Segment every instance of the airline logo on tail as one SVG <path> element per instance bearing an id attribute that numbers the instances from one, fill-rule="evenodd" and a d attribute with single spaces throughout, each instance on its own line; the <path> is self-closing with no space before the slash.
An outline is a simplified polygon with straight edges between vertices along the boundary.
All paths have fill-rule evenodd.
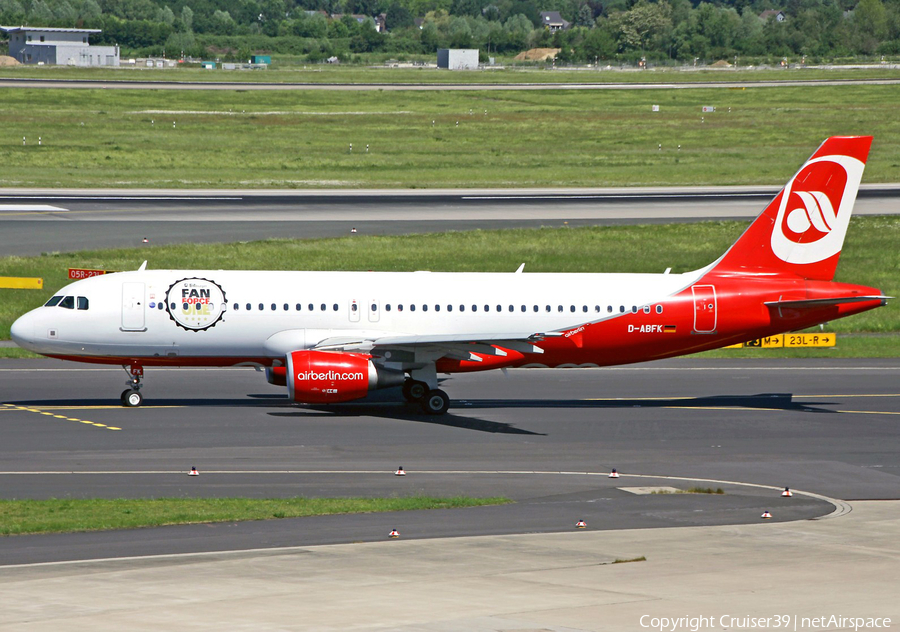
<path id="1" fill-rule="evenodd" d="M 865 164 L 856 158 L 844 155 L 829 155 L 812 159 L 796 174 L 783 190 L 771 239 L 772 252 L 782 261 L 794 264 L 808 264 L 823 261 L 840 253 Z"/>

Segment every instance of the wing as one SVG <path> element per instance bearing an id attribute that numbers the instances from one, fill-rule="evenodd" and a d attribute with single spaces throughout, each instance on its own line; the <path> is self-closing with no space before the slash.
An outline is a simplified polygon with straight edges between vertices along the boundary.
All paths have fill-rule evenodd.
<path id="1" fill-rule="evenodd" d="M 485 356 L 506 356 L 508 350 L 524 353 L 544 353 L 537 343 L 547 338 L 563 336 L 562 332 L 535 333 L 531 332 L 503 332 L 505 333 L 415 335 L 393 334 L 386 334 L 382 336 L 338 336 L 324 339 L 314 346 L 315 349 L 367 353 L 389 359 L 413 356 L 416 361 L 432 361 L 442 358 L 479 362 L 483 360 L 477 354 Z"/>

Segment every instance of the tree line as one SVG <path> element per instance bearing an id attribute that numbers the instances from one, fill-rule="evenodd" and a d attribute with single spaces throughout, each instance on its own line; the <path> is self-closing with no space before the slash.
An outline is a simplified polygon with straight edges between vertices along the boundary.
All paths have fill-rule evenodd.
<path id="1" fill-rule="evenodd" d="M 103 30 L 92 43 L 121 45 L 124 55 L 162 54 L 243 59 L 255 52 L 301 55 L 312 62 L 335 56 L 343 60 L 374 52 L 409 57 L 434 54 L 437 48 L 479 48 L 483 55 L 510 55 L 535 47 L 560 48 L 556 63 L 713 60 L 744 61 L 806 57 L 810 59 L 900 54 L 900 0 L 733 0 L 697 3 L 690 0 L 103 0 L 0 0 L 0 24 L 94 28 Z M 540 11 L 557 11 L 571 26 L 553 33 L 541 24 Z M 376 18 L 387 28 L 376 28 Z"/>

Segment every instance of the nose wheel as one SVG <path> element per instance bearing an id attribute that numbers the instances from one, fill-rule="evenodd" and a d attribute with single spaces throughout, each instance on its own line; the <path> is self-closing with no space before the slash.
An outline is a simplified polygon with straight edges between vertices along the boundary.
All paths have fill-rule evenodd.
<path id="1" fill-rule="evenodd" d="M 120 397 L 122 404 L 127 407 L 137 407 L 141 405 L 143 401 L 143 397 L 138 390 L 127 389 L 121 393 Z"/>
<path id="2" fill-rule="evenodd" d="M 133 364 L 128 367 L 123 367 L 129 375 L 129 380 L 125 383 L 130 387 L 120 394 L 120 400 L 123 406 L 130 407 L 139 407 L 143 402 L 143 397 L 140 392 L 141 385 L 141 380 L 143 376 L 143 367 L 137 364 Z"/>

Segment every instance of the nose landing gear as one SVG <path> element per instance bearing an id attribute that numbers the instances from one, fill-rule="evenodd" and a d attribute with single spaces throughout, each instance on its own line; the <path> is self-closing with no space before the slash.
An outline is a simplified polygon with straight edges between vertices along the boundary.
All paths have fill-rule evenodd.
<path id="1" fill-rule="evenodd" d="M 122 405 L 128 407 L 137 407 L 141 405 L 143 401 L 143 397 L 140 392 L 141 384 L 141 380 L 143 376 L 143 367 L 138 364 L 133 364 L 128 367 L 123 366 L 129 375 L 129 380 L 125 383 L 130 387 L 121 393 L 120 398 Z"/>

